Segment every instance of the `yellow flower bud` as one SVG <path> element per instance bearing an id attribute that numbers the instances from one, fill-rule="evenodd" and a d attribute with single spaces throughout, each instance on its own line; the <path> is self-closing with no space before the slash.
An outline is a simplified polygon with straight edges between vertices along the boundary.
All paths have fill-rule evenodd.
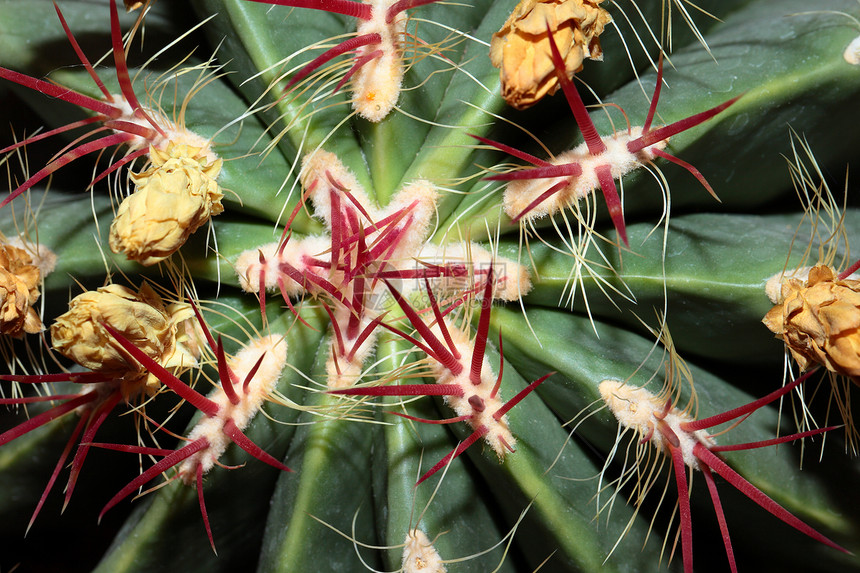
<path id="1" fill-rule="evenodd" d="M 224 195 L 216 180 L 222 165 L 221 158 L 209 164 L 201 154 L 201 149 L 181 144 L 169 144 L 164 152 L 150 146 L 151 167 L 145 171 L 130 176 L 138 189 L 121 203 L 110 229 L 109 242 L 111 250 L 115 253 L 124 252 L 128 258 L 148 266 L 164 260 L 178 250 L 193 233 L 213 216 L 220 214 L 224 210 L 221 201 Z"/>
<path id="2" fill-rule="evenodd" d="M 145 380 L 146 385 L 151 391 L 159 387 L 158 379 L 124 351 L 119 343 L 102 325 L 108 324 L 159 364 L 169 369 L 174 369 L 192 366 L 197 362 L 177 341 L 177 330 L 184 334 L 180 324 L 194 314 L 188 304 L 176 304 L 166 307 L 162 298 L 145 282 L 138 292 L 124 286 L 113 284 L 80 294 L 69 303 L 69 311 L 59 317 L 51 327 L 52 344 L 55 350 L 86 368 L 132 382 Z"/>
<path id="3" fill-rule="evenodd" d="M 551 30 L 554 40 L 565 63 L 566 72 L 569 76 L 582 69 L 583 59 L 588 58 L 598 60 L 602 59 L 602 52 L 598 38 L 611 18 L 608 12 L 598 6 L 604 0 L 521 0 L 499 32 L 493 35 L 490 48 L 490 57 L 493 65 L 499 68 L 502 85 L 502 94 L 508 104 L 518 109 L 524 109 L 536 103 L 546 95 L 554 94 L 559 86 L 552 58 L 547 28 Z"/>
<path id="4" fill-rule="evenodd" d="M 0 334 L 21 337 L 25 332 L 31 334 L 41 332 L 44 328 L 40 318 L 32 306 L 40 296 L 38 286 L 41 280 L 41 274 L 29 253 L 23 249 L 7 244 L 0 243 Z"/>
<path id="5" fill-rule="evenodd" d="M 765 325 L 784 341 L 802 371 L 816 364 L 821 364 L 830 371 L 850 377 L 856 382 L 860 379 L 860 280 L 838 280 L 836 271 L 825 265 L 817 265 L 811 269 L 805 283 L 801 280 L 790 278 L 783 283 L 781 293 L 782 301 L 771 309 L 763 319 Z"/>

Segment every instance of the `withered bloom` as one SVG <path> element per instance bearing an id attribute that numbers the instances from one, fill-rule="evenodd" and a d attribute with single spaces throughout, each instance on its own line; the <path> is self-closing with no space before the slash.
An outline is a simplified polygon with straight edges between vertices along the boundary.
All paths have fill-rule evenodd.
<path id="1" fill-rule="evenodd" d="M 145 377 L 147 387 L 153 389 L 159 386 L 158 377 L 144 371 L 138 362 L 127 354 L 103 325 L 109 325 L 158 363 L 168 369 L 193 366 L 197 361 L 177 339 L 177 333 L 184 334 L 179 324 L 192 317 L 193 313 L 189 304 L 165 305 L 163 299 L 145 282 L 137 292 L 125 286 L 113 284 L 80 294 L 69 303 L 69 311 L 59 317 L 51 327 L 52 344 L 55 350 L 86 368 L 132 382 L 138 382 Z"/>
<path id="2" fill-rule="evenodd" d="M 500 30 L 492 36 L 490 50 L 490 57 L 493 65 L 499 68 L 502 85 L 502 94 L 508 104 L 518 109 L 524 109 L 536 103 L 545 96 L 554 94 L 559 86 L 552 59 L 547 28 L 551 31 L 565 64 L 568 76 L 580 71 L 585 58 L 599 60 L 603 57 L 598 37 L 611 19 L 609 13 L 598 6 L 604 0 L 522 0 Z"/>
<path id="3" fill-rule="evenodd" d="M 150 146 L 151 167 L 145 171 L 130 176 L 138 189 L 121 203 L 110 229 L 109 242 L 111 250 L 115 253 L 124 252 L 128 258 L 148 266 L 164 260 L 178 250 L 198 228 L 223 211 L 221 200 L 224 196 L 216 180 L 221 169 L 222 159 L 210 162 L 203 156 L 201 149 L 182 144 L 169 144 L 164 152 Z"/>
<path id="4" fill-rule="evenodd" d="M 44 327 L 37 313 L 32 307 L 40 295 L 39 286 L 41 274 L 33 259 L 26 250 L 0 242 L 0 334 L 19 337 L 26 333 L 33 334 L 42 331 Z"/>
<path id="5" fill-rule="evenodd" d="M 765 325 L 784 341 L 802 371 L 819 363 L 832 372 L 850 377 L 856 382 L 860 381 L 860 280 L 838 279 L 838 273 L 828 266 L 819 264 L 812 268 L 806 281 L 790 278 L 783 282 L 781 290 L 781 302 L 772 308 L 763 319 Z"/>

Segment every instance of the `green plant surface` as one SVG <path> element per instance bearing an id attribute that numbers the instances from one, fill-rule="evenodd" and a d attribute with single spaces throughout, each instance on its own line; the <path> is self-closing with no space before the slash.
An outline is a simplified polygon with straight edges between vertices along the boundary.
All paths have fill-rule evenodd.
<path id="1" fill-rule="evenodd" d="M 520 113 L 506 105 L 487 45 L 516 2 L 433 3 L 409 9 L 410 63 L 396 109 L 378 124 L 351 114 L 349 86 L 331 93 L 350 61 L 336 58 L 324 78 L 312 78 L 285 92 L 289 75 L 355 30 L 355 17 L 243 0 L 155 1 L 126 51 L 135 90 L 143 105 L 183 116 L 188 129 L 210 139 L 224 163 L 219 179 L 225 211 L 195 233 L 170 260 L 147 268 L 110 251 L 107 239 L 129 168 L 89 187 L 90 180 L 125 152 L 78 158 L 0 210 L 0 233 L 53 249 L 58 265 L 43 283 L 37 309 L 48 328 L 76 294 L 111 282 L 137 287 L 145 280 L 198 305 L 203 319 L 229 355 L 237 353 L 255 333 L 285 336 L 289 361 L 268 401 L 244 433 L 293 471 L 279 471 L 233 444 L 202 481 L 215 549 L 210 546 L 197 494 L 170 469 L 100 517 L 107 501 L 160 457 L 91 448 L 67 510 L 63 506 L 64 468 L 32 528 L 26 527 L 78 419 L 72 413 L 0 446 L 0 571 L 282 571 L 403 571 L 403 544 L 414 527 L 425 532 L 451 572 L 684 571 L 672 460 L 663 463 L 641 508 L 635 504 L 634 478 L 618 488 L 637 448 L 599 397 L 599 382 L 611 378 L 658 392 L 668 384 L 682 409 L 694 393 L 699 419 L 744 405 L 779 388 L 798 368 L 761 320 L 773 305 L 763 291 L 767 279 L 783 270 L 825 261 L 841 270 L 855 260 L 860 224 L 853 168 L 860 148 L 860 68 L 843 60 L 844 47 L 859 34 L 860 5 L 852 0 L 724 0 L 604 1 L 615 22 L 602 35 L 603 61 L 586 61 L 575 82 L 600 135 L 643 123 L 656 82 L 661 21 L 672 7 L 672 41 L 654 126 L 672 124 L 740 95 L 728 110 L 670 139 L 667 151 L 699 169 L 721 199 L 718 203 L 686 169 L 661 159 L 618 180 L 630 248 L 621 245 L 599 192 L 562 214 L 520 226 L 503 211 L 503 182 L 483 178 L 524 162 L 471 138 L 482 136 L 544 159 L 579 144 L 584 139 L 561 92 Z M 293 212 L 286 249 L 332 231 L 309 201 L 302 207 L 301 159 L 318 148 L 335 153 L 380 211 L 410 182 L 426 178 L 440 194 L 425 242 L 452 248 L 469 240 L 497 253 L 495 273 L 527 269 L 534 287 L 517 300 L 492 303 L 488 334 L 481 331 L 483 283 L 473 282 L 449 322 L 487 341 L 486 359 L 503 403 L 544 375 L 552 374 L 506 414 L 517 445 L 502 458 L 482 438 L 420 485 L 416 480 L 474 433 L 466 422 L 426 423 L 456 417 L 441 396 L 341 396 L 325 392 L 330 343 L 337 345 L 325 294 L 293 296 L 294 314 L 278 292 L 245 293 L 236 270 L 239 257 L 280 239 Z M 720 455 L 749 482 L 852 554 L 842 554 L 795 531 L 716 478 L 740 571 L 860 571 L 859 465 L 850 428 L 794 443 Z M 100 98 L 100 92 L 70 47 L 51 1 L 0 0 L 0 65 Z M 146 418 L 121 401 L 93 441 L 177 449 L 205 414 L 167 389 L 145 403 Z M 792 396 L 765 406 L 736 426 L 716 426 L 717 444 L 754 442 L 796 432 L 803 407 L 819 426 L 843 424 L 828 377 L 816 374 Z M 0 147 L 89 116 L 87 111 L 0 78 Z M 431 358 L 410 340 L 380 328 L 360 385 L 432 383 Z M 61 0 L 58 7 L 110 92 L 118 93 L 107 0 Z M 728 571 L 722 537 L 701 472 L 693 472 L 691 494 L 695 571 Z M 49 331 L 1 340 L 7 373 L 82 371 L 52 349 Z M 67 134 L 31 143 L 0 160 L 12 191 L 74 140 Z M 0 435 L 58 403 L 0 406 Z M 180 377 L 205 395 L 219 379 L 214 351 L 205 351 L 206 364 Z M 398 285 L 429 324 L 433 316 L 419 280 L 399 279 Z M 386 323 L 421 340 L 391 296 L 382 303 Z M 75 384 L 42 384 L 24 394 L 79 392 Z M 674 351 L 687 362 L 689 377 L 669 375 Z M 840 377 L 838 397 L 850 403 L 857 383 Z M 120 3 L 121 30 L 128 30 L 141 12 L 124 14 Z M 1 381 L 2 399 L 19 396 L 9 381 Z M 681 9 L 689 11 L 704 41 L 683 21 Z M 662 320 L 674 344 L 659 343 Z M 408 254 L 410 268 L 422 268 L 418 252 Z"/>

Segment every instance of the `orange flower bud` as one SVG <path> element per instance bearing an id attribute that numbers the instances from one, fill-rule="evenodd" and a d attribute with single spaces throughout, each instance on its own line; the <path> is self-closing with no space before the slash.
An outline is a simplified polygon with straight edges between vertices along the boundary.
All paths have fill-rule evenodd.
<path id="1" fill-rule="evenodd" d="M 559 86 L 552 58 L 547 30 L 548 26 L 565 62 L 566 73 L 571 76 L 581 69 L 585 58 L 602 60 L 602 52 L 598 38 L 611 18 L 608 12 L 598 6 L 604 0 L 521 0 L 499 32 L 493 35 L 490 48 L 490 57 L 494 66 L 499 68 L 502 85 L 502 94 L 508 104 L 518 109 L 524 109 L 536 103 L 546 95 L 553 95 Z"/>
<path id="2" fill-rule="evenodd" d="M 40 318 L 32 306 L 40 296 L 38 286 L 41 280 L 41 274 L 30 255 L 26 250 L 7 244 L 0 243 L 0 334 L 21 337 L 25 332 L 31 334 L 41 332 L 44 328 Z"/>
<path id="3" fill-rule="evenodd" d="M 806 282 L 791 277 L 782 284 L 781 302 L 772 308 L 763 319 L 764 324 L 784 342 L 802 370 L 819 363 L 831 371 L 860 381 L 860 280 L 838 279 L 838 273 L 826 265 L 817 265 L 810 270 Z"/>

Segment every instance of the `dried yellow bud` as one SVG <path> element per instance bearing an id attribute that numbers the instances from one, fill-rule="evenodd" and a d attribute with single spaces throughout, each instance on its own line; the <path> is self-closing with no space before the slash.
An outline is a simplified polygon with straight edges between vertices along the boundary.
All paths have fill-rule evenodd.
<path id="1" fill-rule="evenodd" d="M 52 344 L 57 351 L 86 368 L 133 382 L 144 380 L 149 389 L 157 388 L 159 384 L 157 377 L 145 371 L 137 361 L 127 354 L 102 324 L 108 324 L 154 360 L 166 368 L 173 369 L 192 366 L 196 361 L 177 341 L 178 325 L 194 314 L 188 304 L 176 304 L 166 307 L 162 298 L 145 282 L 138 292 L 123 286 L 114 284 L 80 294 L 69 303 L 69 311 L 59 317 L 51 327 Z"/>
<path id="2" fill-rule="evenodd" d="M 201 152 L 201 148 L 170 143 L 164 152 L 150 146 L 151 168 L 131 177 L 137 187 L 136 191 L 122 202 L 110 229 L 109 242 L 111 250 L 115 253 L 124 252 L 130 260 L 135 260 L 144 265 L 152 265 L 165 259 L 178 250 L 193 233 L 213 216 L 220 214 L 224 210 L 221 201 L 224 195 L 216 180 L 222 165 L 221 158 L 209 164 Z"/>
<path id="3" fill-rule="evenodd" d="M 23 249 L 7 244 L 0 244 L 0 334 L 21 337 L 25 332 L 31 334 L 41 332 L 44 327 L 38 315 L 32 306 L 40 296 L 38 286 L 41 280 L 41 273 L 28 252 Z"/>
<path id="4" fill-rule="evenodd" d="M 581 69 L 584 58 L 602 60 L 602 52 L 598 38 L 611 18 L 608 12 L 598 6 L 604 0 L 521 0 L 501 30 L 493 35 L 490 47 L 490 56 L 492 64 L 500 69 L 503 96 L 508 104 L 518 109 L 524 109 L 534 104 L 546 95 L 555 93 L 559 86 L 553 63 L 547 30 L 548 26 L 564 60 L 569 77 Z"/>
<path id="5" fill-rule="evenodd" d="M 764 324 L 784 342 L 803 371 L 815 364 L 821 364 L 831 371 L 860 381 L 860 280 L 838 280 L 836 271 L 825 265 L 817 265 L 810 270 L 806 283 L 797 279 L 787 279 L 782 286 L 782 302 L 771 309 L 763 319 Z"/>

